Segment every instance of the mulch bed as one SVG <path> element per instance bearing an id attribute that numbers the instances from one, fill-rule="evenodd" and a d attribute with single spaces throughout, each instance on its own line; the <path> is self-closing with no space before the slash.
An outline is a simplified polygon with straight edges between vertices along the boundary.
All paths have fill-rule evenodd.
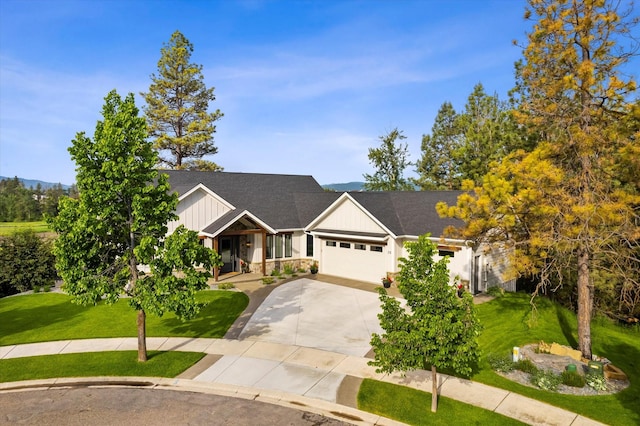
<path id="1" fill-rule="evenodd" d="M 550 370 L 560 375 L 568 364 L 575 364 L 578 370 L 584 372 L 588 371 L 587 364 L 577 361 L 570 357 L 541 353 L 536 353 L 537 344 L 531 344 L 520 348 L 520 352 L 523 358 L 529 359 L 535 364 L 538 369 L 546 370 Z M 607 389 L 602 391 L 598 391 L 586 385 L 582 388 L 567 386 L 561 383 L 555 392 L 565 394 L 588 396 L 614 394 L 626 389 L 630 384 L 628 380 L 615 380 L 607 379 Z M 530 387 L 538 388 L 530 382 L 530 374 L 517 370 L 505 373 L 499 372 L 497 373 L 508 379 Z"/>

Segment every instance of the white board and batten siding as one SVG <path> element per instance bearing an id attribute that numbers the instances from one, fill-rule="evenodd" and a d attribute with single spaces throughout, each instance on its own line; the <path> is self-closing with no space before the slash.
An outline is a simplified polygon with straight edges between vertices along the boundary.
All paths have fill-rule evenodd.
<path id="1" fill-rule="evenodd" d="M 382 228 L 357 206 L 351 200 L 345 199 L 340 205 L 336 206 L 330 214 L 313 227 L 318 230 L 330 230 L 337 236 L 323 236 L 315 240 L 314 255 L 319 261 L 319 271 L 324 274 L 380 284 L 382 278 L 388 272 L 393 270 L 393 241 L 390 237 L 386 242 L 374 241 L 368 241 L 366 237 L 350 236 L 358 233 L 367 234 L 387 234 L 387 231 Z M 344 231 L 347 235 L 340 235 L 340 231 Z"/>
<path id="2" fill-rule="evenodd" d="M 210 194 L 202 190 L 198 189 L 181 200 L 176 210 L 179 219 L 168 223 L 168 232 L 172 233 L 179 225 L 183 225 L 188 229 L 196 231 L 200 231 L 221 216 L 231 210 L 228 206 L 218 200 Z"/>

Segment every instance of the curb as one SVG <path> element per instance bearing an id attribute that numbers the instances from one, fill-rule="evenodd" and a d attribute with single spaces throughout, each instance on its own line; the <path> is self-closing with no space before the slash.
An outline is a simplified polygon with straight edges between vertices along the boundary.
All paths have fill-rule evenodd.
<path id="1" fill-rule="evenodd" d="M 153 377 L 84 377 L 82 378 L 58 378 L 0 383 L 0 393 L 21 392 L 62 388 L 91 387 L 127 387 L 152 389 L 187 392 L 192 392 L 252 400 L 293 409 L 309 412 L 360 426 L 402 426 L 406 424 L 374 414 L 358 410 L 351 407 L 330 402 L 285 392 L 245 387 L 216 383 L 206 383 L 185 379 Z"/>

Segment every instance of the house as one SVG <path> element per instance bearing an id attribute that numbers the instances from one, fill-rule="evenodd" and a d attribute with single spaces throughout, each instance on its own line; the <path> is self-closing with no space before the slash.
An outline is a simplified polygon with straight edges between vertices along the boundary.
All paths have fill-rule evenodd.
<path id="1" fill-rule="evenodd" d="M 515 290 L 515 283 L 503 283 L 497 274 L 489 274 L 491 257 L 489 253 L 478 252 L 466 241 L 442 238 L 445 227 L 462 224 L 458 220 L 440 218 L 435 209 L 436 202 L 454 203 L 461 191 L 372 192 L 326 192 L 312 176 L 269 174 L 183 171 L 161 171 L 168 175 L 171 188 L 178 194 L 177 220 L 169 223 L 169 233 L 181 224 L 198 232 L 203 244 L 219 252 L 224 264 L 215 274 L 248 270 L 268 275 L 275 269 L 283 270 L 286 266 L 308 270 L 311 264 L 317 261 L 320 273 L 380 284 L 383 276 L 398 273 L 398 258 L 408 256 L 403 243 L 417 240 L 419 235 L 430 233 L 438 246 L 439 256 L 449 256 L 452 281 L 456 277 L 472 291 L 479 292 L 494 284 Z"/>

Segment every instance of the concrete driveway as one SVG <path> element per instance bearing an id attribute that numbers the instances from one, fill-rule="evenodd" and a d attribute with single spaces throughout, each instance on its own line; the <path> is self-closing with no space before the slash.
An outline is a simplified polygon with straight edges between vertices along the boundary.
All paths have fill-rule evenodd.
<path id="1" fill-rule="evenodd" d="M 239 338 L 244 339 L 315 348 L 347 355 L 364 356 L 371 350 L 370 341 L 372 333 L 382 333 L 377 316 L 381 311 L 380 303 L 377 293 L 302 278 L 282 285 L 275 289 L 257 309 L 240 334 Z"/>

